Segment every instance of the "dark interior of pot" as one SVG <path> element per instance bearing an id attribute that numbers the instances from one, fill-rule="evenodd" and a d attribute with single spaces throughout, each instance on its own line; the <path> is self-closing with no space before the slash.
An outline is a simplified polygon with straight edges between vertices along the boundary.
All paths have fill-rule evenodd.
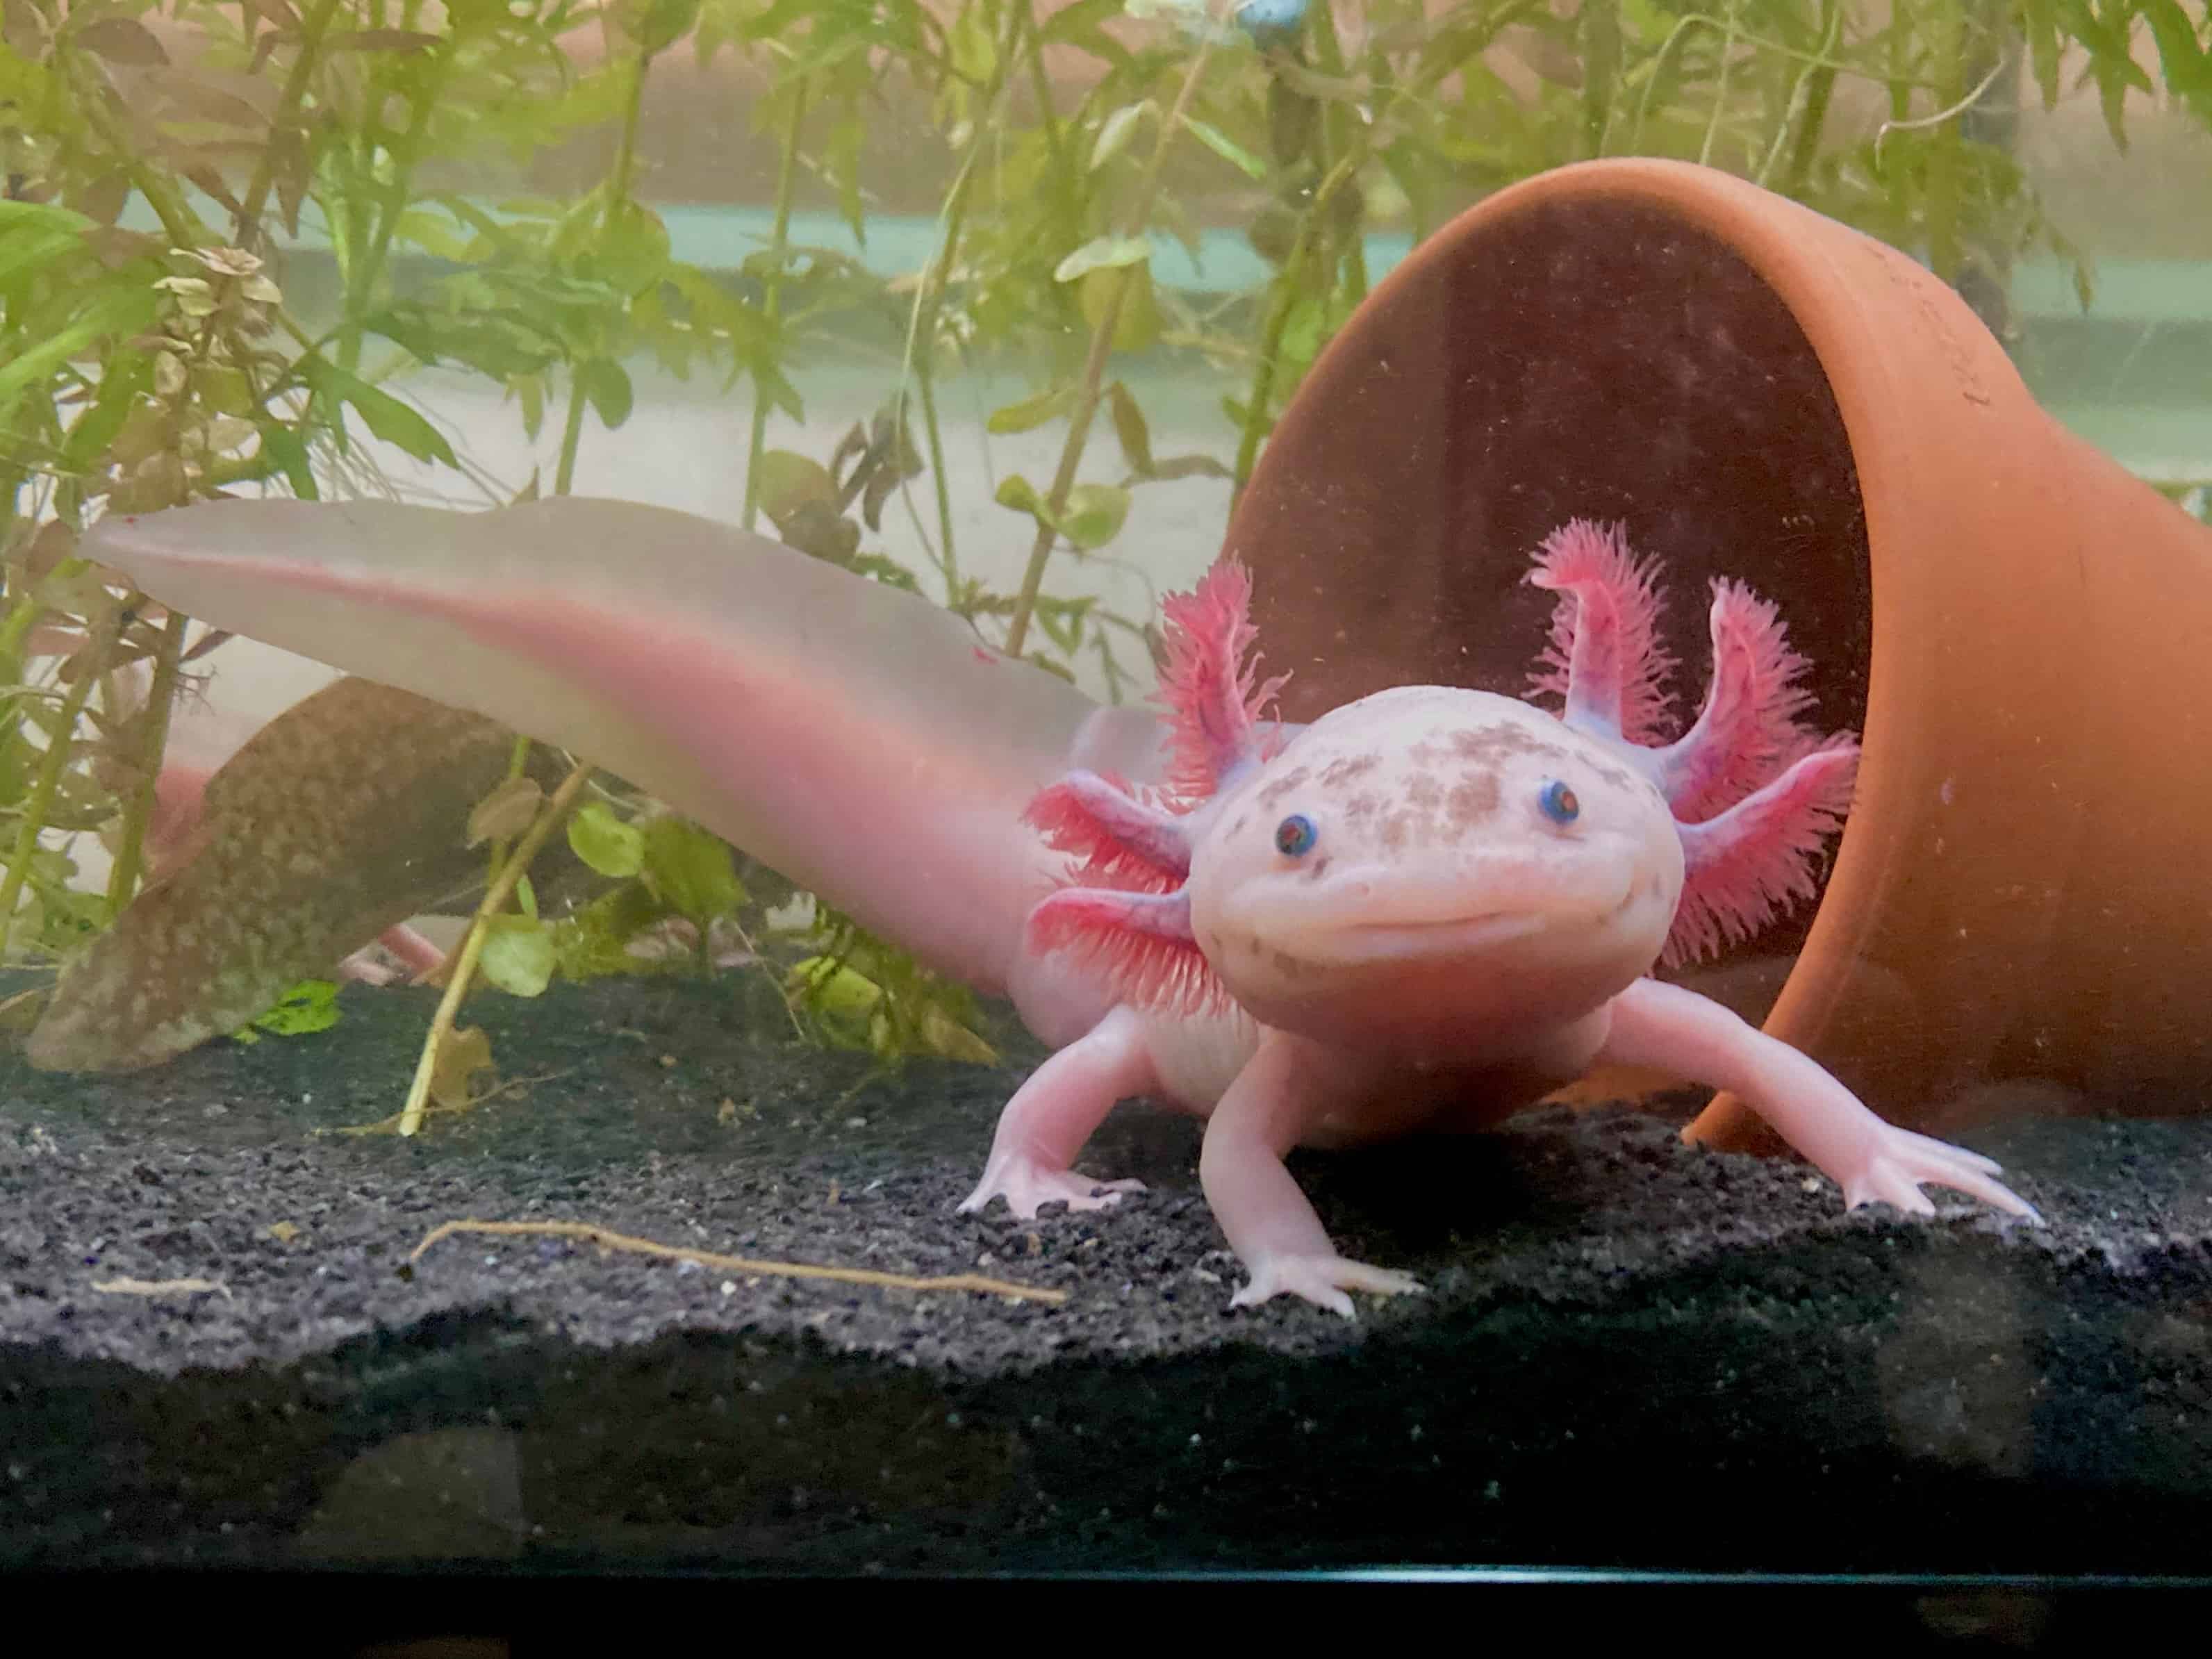
<path id="1" fill-rule="evenodd" d="M 1863 726 L 1871 625 L 1866 526 L 1844 424 L 1812 346 L 1773 290 L 1741 258 L 1710 234 L 1639 200 L 1547 202 L 1431 237 L 1364 307 L 1306 380 L 1279 426 L 1234 518 L 1226 545 L 1255 568 L 1255 616 L 1267 672 L 1292 672 L 1283 712 L 1297 720 L 1395 684 L 1440 683 L 1519 694 L 1544 642 L 1552 597 L 1522 583 L 1543 537 L 1573 517 L 1625 521 L 1632 547 L 1663 561 L 1662 638 L 1677 658 L 1675 716 L 1686 724 L 1703 696 L 1710 660 L 1705 615 L 1711 578 L 1736 577 L 1778 604 L 1818 701 L 1811 717 L 1825 730 Z M 1813 914 L 1808 907 L 1765 932 L 1753 948 L 1767 957 L 1795 952 Z"/>

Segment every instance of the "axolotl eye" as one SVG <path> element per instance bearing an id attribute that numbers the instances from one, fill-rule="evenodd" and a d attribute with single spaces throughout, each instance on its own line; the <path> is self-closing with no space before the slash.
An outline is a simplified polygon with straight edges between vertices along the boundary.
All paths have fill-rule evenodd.
<path id="1" fill-rule="evenodd" d="M 1539 793 L 1538 802 L 1540 809 L 1552 821 L 1561 825 L 1571 823 L 1579 817 L 1580 805 L 1577 797 L 1570 787 L 1560 780 L 1547 780 Z"/>
<path id="2" fill-rule="evenodd" d="M 1301 858 L 1315 846 L 1318 834 L 1317 828 L 1310 818 L 1302 814 L 1292 814 L 1281 820 L 1274 831 L 1274 843 L 1279 852 L 1287 857 Z"/>

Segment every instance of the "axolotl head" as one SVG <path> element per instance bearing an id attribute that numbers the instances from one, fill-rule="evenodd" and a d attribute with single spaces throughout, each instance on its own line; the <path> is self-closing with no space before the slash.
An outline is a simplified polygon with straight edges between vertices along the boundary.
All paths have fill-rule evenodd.
<path id="1" fill-rule="evenodd" d="M 1480 1054 L 1593 1011 L 1649 970 L 1662 952 L 1684 883 L 1684 854 L 1674 818 L 1662 792 L 1618 749 L 1522 702 L 1487 693 L 1431 686 L 1388 690 L 1333 710 L 1224 793 L 1193 852 L 1188 889 L 1194 938 L 1233 998 L 1264 1024 L 1340 1044 L 1418 1041 L 1437 1056 Z"/>

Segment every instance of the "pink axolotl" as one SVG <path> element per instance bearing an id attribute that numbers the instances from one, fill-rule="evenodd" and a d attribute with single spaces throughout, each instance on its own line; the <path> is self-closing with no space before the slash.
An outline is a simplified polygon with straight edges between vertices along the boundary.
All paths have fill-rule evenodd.
<path id="1" fill-rule="evenodd" d="M 1008 1103 L 969 1210 L 1002 1196 L 1022 1216 L 1050 1201 L 1096 1208 L 1133 1188 L 1074 1174 L 1073 1159 L 1119 1098 L 1147 1094 L 1207 1117 L 1199 1173 L 1208 1203 L 1250 1276 L 1232 1306 L 1289 1292 L 1350 1316 L 1348 1291 L 1409 1291 L 1413 1279 L 1341 1257 L 1282 1162 L 1287 1150 L 1491 1123 L 1602 1061 L 1650 1066 L 1737 1092 L 1857 1204 L 1930 1212 L 1921 1182 L 1947 1185 L 2033 1218 L 1988 1159 L 1883 1122 L 1818 1065 L 1702 997 L 1647 976 L 1663 955 L 1693 955 L 1747 931 L 1811 884 L 1811 857 L 1846 805 L 1856 748 L 1802 733 L 1797 669 L 1771 608 L 1724 584 L 1711 610 L 1716 672 L 1702 713 L 1676 743 L 1647 744 L 1662 705 L 1650 577 L 1614 535 L 1577 524 L 1548 542 L 1532 579 L 1562 594 L 1541 687 L 1565 696 L 1563 716 L 1495 693 L 1413 686 L 1374 695 L 1295 730 L 1263 719 L 1240 568 L 1224 564 L 1169 611 L 1175 648 L 1163 684 L 1170 720 L 1098 706 L 1054 676 L 987 652 L 946 612 L 741 532 L 664 510 L 570 498 L 470 515 L 388 504 L 222 503 L 100 525 L 85 547 L 163 601 L 212 623 L 485 714 L 609 764 L 940 969 L 1011 998 L 1030 1030 L 1058 1049 Z"/>

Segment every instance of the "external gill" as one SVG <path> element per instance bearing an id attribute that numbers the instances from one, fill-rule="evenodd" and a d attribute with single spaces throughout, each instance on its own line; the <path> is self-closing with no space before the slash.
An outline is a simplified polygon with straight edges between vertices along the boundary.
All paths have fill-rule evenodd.
<path id="1" fill-rule="evenodd" d="M 1809 664 L 1790 647 L 1776 606 L 1736 582 L 1717 581 L 1709 612 L 1713 674 L 1697 719 L 1679 738 L 1662 744 L 1655 730 L 1669 700 L 1660 688 L 1674 663 L 1656 641 L 1656 562 L 1632 555 L 1621 526 L 1575 520 L 1546 539 L 1528 580 L 1562 594 L 1533 689 L 1563 697 L 1565 724 L 1613 742 L 1661 789 L 1678 824 L 1685 856 L 1685 886 L 1662 959 L 1670 966 L 1711 954 L 1754 933 L 1789 904 L 1815 894 L 1814 863 L 1825 838 L 1839 828 L 1849 805 L 1859 750 L 1849 732 L 1821 739 L 1800 721 L 1813 699 L 1799 682 Z"/>
<path id="2" fill-rule="evenodd" d="M 1028 918 L 1029 941 L 1039 951 L 1071 948 L 1105 975 L 1122 1001 L 1194 1014 L 1224 1005 L 1227 997 L 1194 937 L 1187 883 L 1193 852 L 1228 788 L 1288 741 L 1285 727 L 1261 714 L 1283 678 L 1259 682 L 1249 614 L 1250 577 L 1240 562 L 1218 560 L 1191 592 L 1163 601 L 1167 648 L 1157 699 L 1164 708 L 1176 739 L 1170 793 L 1155 798 L 1095 773 L 1076 770 L 1036 795 L 1024 816 L 1052 847 L 1079 860 L 1062 888 L 1039 902 Z"/>
<path id="3" fill-rule="evenodd" d="M 1053 847 L 1082 860 L 1067 884 L 1038 902 L 1028 919 L 1030 943 L 1040 951 L 1070 947 L 1109 976 L 1121 1000 L 1199 1012 L 1219 996 L 1219 988 L 1199 949 L 1192 927 L 1187 882 L 1197 819 L 1212 817 L 1211 802 L 1186 815 L 1174 813 L 1136 797 L 1095 774 L 1079 772 L 1040 793 L 1026 816 Z"/>

